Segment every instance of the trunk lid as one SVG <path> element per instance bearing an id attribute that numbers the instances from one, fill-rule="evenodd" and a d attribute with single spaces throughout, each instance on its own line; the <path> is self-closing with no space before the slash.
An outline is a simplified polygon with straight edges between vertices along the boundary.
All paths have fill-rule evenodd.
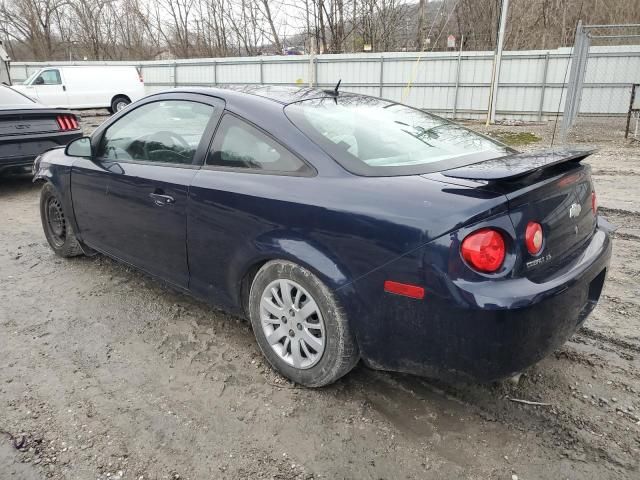
<path id="1" fill-rule="evenodd" d="M 590 165 L 573 164 L 551 170 L 547 178 L 540 179 L 529 185 L 519 183 L 520 188 L 505 193 L 509 201 L 509 214 L 518 236 L 518 244 L 521 249 L 523 261 L 519 270 L 536 276 L 565 265 L 575 258 L 585 248 L 596 229 L 596 215 L 592 208 L 592 195 L 594 191 L 590 173 Z M 525 230 L 529 221 L 541 223 L 544 241 L 541 253 L 532 256 L 525 247 Z"/>
<path id="2" fill-rule="evenodd" d="M 508 200 L 508 213 L 517 235 L 516 244 L 519 260 L 514 271 L 515 275 L 522 274 L 532 279 L 541 278 L 567 264 L 583 251 L 596 228 L 596 216 L 592 206 L 592 195 L 594 191 L 589 165 L 579 163 L 595 150 L 582 148 L 567 148 L 531 153 L 522 153 L 441 172 L 438 180 L 450 183 L 470 185 L 504 194 Z M 527 224 L 532 221 L 540 223 L 543 229 L 544 244 L 541 251 L 536 255 L 529 254 L 525 246 L 525 232 Z"/>
<path id="3" fill-rule="evenodd" d="M 56 118 L 61 112 L 53 110 L 37 109 L 31 110 L 18 110 L 0 111 L 0 137 L 9 137 L 42 133 L 57 132 L 61 130 Z"/>

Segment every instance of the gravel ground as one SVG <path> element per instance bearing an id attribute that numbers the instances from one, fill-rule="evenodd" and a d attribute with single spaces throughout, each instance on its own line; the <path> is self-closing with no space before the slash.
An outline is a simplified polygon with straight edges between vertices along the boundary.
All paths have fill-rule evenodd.
<path id="1" fill-rule="evenodd" d="M 586 324 L 565 346 L 525 372 L 519 380 L 486 385 L 437 382 L 419 377 L 372 371 L 360 366 L 333 386 L 317 390 L 298 388 L 273 372 L 263 361 L 247 323 L 196 301 L 103 256 L 65 260 L 55 257 L 43 237 L 38 210 L 39 187 L 31 184 L 29 177 L 0 177 L 0 479 L 146 479 L 273 478 L 277 479 L 340 478 L 400 479 L 405 478 L 531 479 L 640 478 L 640 191 L 640 145 L 631 145 L 622 138 L 622 122 L 582 122 L 574 142 L 596 144 L 601 150 L 591 158 L 602 214 L 618 225 L 611 271 L 600 304 Z M 492 134 L 531 132 L 542 140 L 522 148 L 548 146 L 554 125 L 542 125 L 478 127 Z M 89 131 L 106 117 L 86 117 L 83 124 Z M 542 405 L 522 404 L 512 399 L 532 401 Z"/>

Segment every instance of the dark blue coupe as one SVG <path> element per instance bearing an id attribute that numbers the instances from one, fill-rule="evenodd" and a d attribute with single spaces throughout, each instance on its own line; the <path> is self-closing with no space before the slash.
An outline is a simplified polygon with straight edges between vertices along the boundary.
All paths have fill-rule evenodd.
<path id="1" fill-rule="evenodd" d="M 259 86 L 236 89 L 190 88 L 151 95 L 113 116 L 92 134 L 37 158 L 34 177 L 42 182 L 41 213 L 45 236 L 55 252 L 62 256 L 102 253 L 144 271 L 210 303 L 249 317 L 260 348 L 273 367 L 295 382 L 308 386 L 324 386 L 346 374 L 361 359 L 370 367 L 448 378 L 457 376 L 486 381 L 516 374 L 562 344 L 586 319 L 601 295 L 611 254 L 610 224 L 599 218 L 589 166 L 581 163 L 592 151 L 566 149 L 523 154 L 461 126 L 404 105 L 377 98 L 334 91 Z"/>

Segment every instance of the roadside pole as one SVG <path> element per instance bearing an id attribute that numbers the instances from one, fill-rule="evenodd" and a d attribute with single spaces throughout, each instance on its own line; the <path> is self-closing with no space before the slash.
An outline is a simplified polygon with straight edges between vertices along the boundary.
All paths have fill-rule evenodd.
<path id="1" fill-rule="evenodd" d="M 502 3 L 500 17 L 500 25 L 497 44 L 493 64 L 491 85 L 489 99 L 489 105 L 486 126 L 495 122 L 495 118 L 497 98 L 497 92 L 499 83 L 501 60 L 503 49 L 504 37 L 506 26 L 509 0 L 502 0 Z"/>
<path id="2" fill-rule="evenodd" d="M 310 40 L 309 66 L 308 73 L 309 82 L 309 86 L 311 89 L 314 85 L 314 80 L 315 74 L 314 70 L 315 66 L 315 38 L 311 37 Z"/>

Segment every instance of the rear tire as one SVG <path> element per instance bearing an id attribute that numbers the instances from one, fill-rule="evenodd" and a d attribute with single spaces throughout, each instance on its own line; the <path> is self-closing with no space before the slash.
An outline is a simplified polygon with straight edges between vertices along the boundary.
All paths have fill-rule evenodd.
<path id="1" fill-rule="evenodd" d="M 345 313 L 332 292 L 313 273 L 292 262 L 276 260 L 267 263 L 258 271 L 252 283 L 249 295 L 249 314 L 255 336 L 262 352 L 274 369 L 296 383 L 309 387 L 320 387 L 332 383 L 349 372 L 359 361 L 359 353 L 355 339 L 351 332 Z"/>
<path id="2" fill-rule="evenodd" d="M 110 109 L 109 109 L 112 114 L 116 113 L 123 109 L 128 105 L 131 103 L 130 99 L 125 96 L 121 95 L 115 96 L 111 103 Z"/>
<path id="3" fill-rule="evenodd" d="M 42 224 L 46 239 L 56 255 L 67 258 L 84 254 L 83 250 L 74 233 L 72 227 L 63 210 L 61 201 L 52 185 L 46 182 L 41 191 L 40 202 L 40 211 Z"/>

